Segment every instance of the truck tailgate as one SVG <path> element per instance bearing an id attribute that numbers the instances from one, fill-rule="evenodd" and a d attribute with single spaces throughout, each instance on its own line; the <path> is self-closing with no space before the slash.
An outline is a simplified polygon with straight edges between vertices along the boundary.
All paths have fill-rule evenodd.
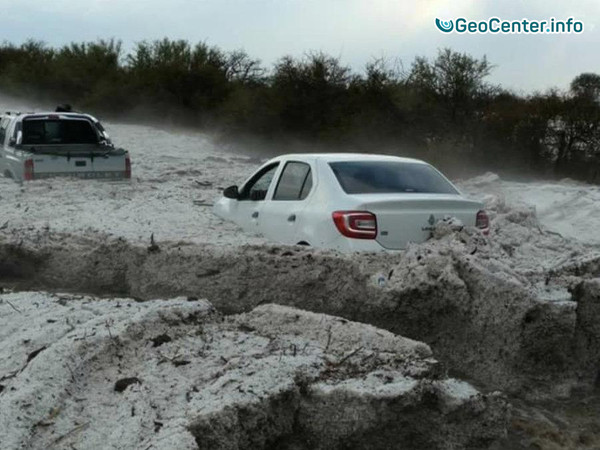
<path id="1" fill-rule="evenodd" d="M 40 154 L 32 155 L 29 171 L 30 175 L 27 179 L 41 179 L 53 177 L 69 177 L 103 179 L 123 179 L 130 178 L 131 173 L 129 157 L 127 153 L 111 155 L 102 156 L 82 155 L 73 156 L 69 155 L 45 154 Z"/>

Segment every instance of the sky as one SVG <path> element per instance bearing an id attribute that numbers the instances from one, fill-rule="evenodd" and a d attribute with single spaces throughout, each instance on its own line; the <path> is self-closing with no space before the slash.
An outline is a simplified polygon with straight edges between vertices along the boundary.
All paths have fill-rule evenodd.
<path id="1" fill-rule="evenodd" d="M 309 51 L 322 51 L 338 57 L 357 71 L 362 70 L 367 62 L 379 57 L 401 62 L 407 70 L 416 56 L 436 57 L 438 49 L 446 47 L 480 58 L 486 55 L 489 61 L 496 66 L 489 80 L 520 93 L 543 91 L 551 87 L 566 89 L 573 78 L 583 72 L 600 72 L 600 0 L 267 0 L 30 0 L 26 1 L 0 0 L 0 39 L 17 44 L 31 38 L 53 45 L 110 38 L 121 39 L 125 49 L 130 49 L 139 41 L 163 38 L 184 39 L 194 42 L 203 41 L 226 50 L 242 49 L 268 66 L 284 55 L 300 56 Z M 435 25 L 435 19 L 452 20 L 460 16 L 470 20 L 483 20 L 492 17 L 509 20 L 531 20 L 566 19 L 571 16 L 584 23 L 584 32 L 580 34 L 546 35 L 474 35 L 439 32 Z"/>

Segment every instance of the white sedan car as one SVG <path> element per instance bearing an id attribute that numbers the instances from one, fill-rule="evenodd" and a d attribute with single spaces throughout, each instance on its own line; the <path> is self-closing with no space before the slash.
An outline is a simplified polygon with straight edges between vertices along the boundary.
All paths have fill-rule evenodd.
<path id="1" fill-rule="evenodd" d="M 420 160 L 381 155 L 341 154 L 293 154 L 280 156 L 269 161 L 256 171 L 241 187 L 231 186 L 224 190 L 224 195 L 214 206 L 217 216 L 233 221 L 246 230 L 259 233 L 271 240 L 286 244 L 296 244 L 350 251 L 361 250 L 368 251 L 404 249 L 409 242 L 419 243 L 428 239 L 437 221 L 452 217 L 457 218 L 466 226 L 475 226 L 487 234 L 489 230 L 489 220 L 482 203 L 464 198 L 450 181 L 432 166 Z"/>

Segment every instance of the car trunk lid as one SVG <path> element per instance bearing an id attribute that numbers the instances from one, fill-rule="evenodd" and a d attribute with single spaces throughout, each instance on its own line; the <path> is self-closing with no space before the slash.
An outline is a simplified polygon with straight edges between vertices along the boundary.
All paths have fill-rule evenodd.
<path id="1" fill-rule="evenodd" d="M 449 217 L 454 217 L 460 220 L 465 226 L 475 226 L 477 213 L 484 207 L 481 203 L 476 201 L 465 199 L 458 195 L 444 194 L 392 194 L 386 195 L 382 198 L 381 194 L 373 195 L 366 194 L 354 196 L 362 201 L 358 209 L 371 212 L 376 215 L 378 233 L 376 239 L 379 244 L 388 249 L 405 249 L 409 242 L 418 243 L 423 242 L 430 237 L 437 222 Z"/>

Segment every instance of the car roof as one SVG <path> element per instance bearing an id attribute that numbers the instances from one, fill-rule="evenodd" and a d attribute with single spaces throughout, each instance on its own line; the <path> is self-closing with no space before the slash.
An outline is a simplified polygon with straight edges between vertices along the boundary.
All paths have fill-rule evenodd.
<path id="1" fill-rule="evenodd" d="M 380 161 L 399 162 L 414 163 L 427 164 L 426 162 L 418 159 L 388 155 L 377 154 L 355 153 L 297 153 L 295 154 L 289 154 L 281 155 L 274 159 L 278 160 L 283 159 L 307 159 L 320 160 L 326 162 L 359 161 Z"/>
<path id="2" fill-rule="evenodd" d="M 28 112 L 24 113 L 16 112 L 7 112 L 0 115 L 2 117 L 10 118 L 18 120 L 22 120 L 26 118 L 36 117 L 55 116 L 62 116 L 78 118 L 84 117 L 96 121 L 94 117 L 88 114 L 76 112 L 58 112 L 54 111 L 48 112 L 42 111 L 40 112 Z"/>

